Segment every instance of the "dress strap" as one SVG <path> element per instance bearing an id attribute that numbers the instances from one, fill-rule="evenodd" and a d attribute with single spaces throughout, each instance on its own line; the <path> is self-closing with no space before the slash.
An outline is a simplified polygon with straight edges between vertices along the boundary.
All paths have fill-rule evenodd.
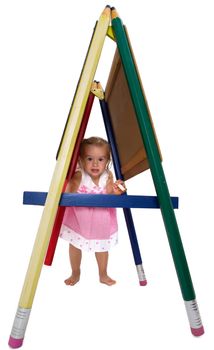
<path id="1" fill-rule="evenodd" d="M 104 188 L 106 187 L 106 185 L 109 175 L 107 171 L 105 170 L 101 176 L 99 180 L 99 187 Z"/>

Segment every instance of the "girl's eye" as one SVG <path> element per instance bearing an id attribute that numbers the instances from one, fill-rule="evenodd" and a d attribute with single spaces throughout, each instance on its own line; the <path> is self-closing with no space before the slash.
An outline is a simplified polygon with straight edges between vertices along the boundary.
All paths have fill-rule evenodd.
<path id="1" fill-rule="evenodd" d="M 87 157 L 86 160 L 88 161 L 92 161 L 92 157 Z"/>
<path id="2" fill-rule="evenodd" d="M 104 158 L 99 158 L 99 161 L 102 162 L 104 161 Z"/>

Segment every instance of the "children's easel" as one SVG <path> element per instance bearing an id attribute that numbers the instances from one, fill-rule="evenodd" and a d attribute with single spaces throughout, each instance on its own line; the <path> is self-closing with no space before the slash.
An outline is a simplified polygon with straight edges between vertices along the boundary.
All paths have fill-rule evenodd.
<path id="1" fill-rule="evenodd" d="M 36 290 L 43 263 L 51 265 L 64 213 L 64 207 L 69 206 L 117 207 L 123 208 L 140 285 L 146 285 L 146 280 L 136 234 L 130 208 L 160 208 L 165 226 L 172 254 L 192 333 L 196 336 L 202 335 L 204 331 L 197 304 L 193 286 L 173 208 L 178 208 L 178 200 L 170 196 L 161 162 L 161 157 L 151 118 L 126 29 L 123 25 L 115 9 L 106 6 L 95 27 L 74 97 L 58 152 L 56 165 L 48 193 L 36 192 L 24 192 L 24 204 L 44 205 L 44 208 L 26 276 L 8 345 L 16 349 L 22 345 Z M 116 177 L 126 180 L 149 168 L 152 176 L 156 191 L 158 197 L 148 196 L 131 196 L 126 194 L 121 196 L 105 195 L 63 194 L 67 182 L 74 173 L 78 157 L 79 145 L 84 135 L 95 95 L 99 98 L 102 114 L 107 135 L 111 148 Z M 117 47 L 105 93 L 99 83 L 93 81 L 106 35 L 116 41 Z M 112 26 L 108 25 L 112 19 Z"/>

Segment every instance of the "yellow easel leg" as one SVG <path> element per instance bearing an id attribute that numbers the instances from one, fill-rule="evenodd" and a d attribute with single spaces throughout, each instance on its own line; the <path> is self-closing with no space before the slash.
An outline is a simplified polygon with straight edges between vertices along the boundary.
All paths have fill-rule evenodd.
<path id="1" fill-rule="evenodd" d="M 102 13 L 97 24 L 95 31 L 87 56 L 76 93 L 61 146 L 57 162 L 55 168 L 39 227 L 28 268 L 20 299 L 11 334 L 9 341 L 9 345 L 13 348 L 20 347 L 22 344 L 36 290 L 43 263 L 47 249 L 53 226 L 63 186 L 66 176 L 79 129 L 87 100 L 94 77 L 110 21 L 110 8 L 106 7 Z"/>

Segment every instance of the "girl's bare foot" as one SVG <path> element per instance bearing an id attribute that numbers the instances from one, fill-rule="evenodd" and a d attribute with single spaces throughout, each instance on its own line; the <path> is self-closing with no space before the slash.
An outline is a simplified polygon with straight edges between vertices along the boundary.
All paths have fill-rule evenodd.
<path id="1" fill-rule="evenodd" d="M 112 279 L 107 275 L 104 275 L 100 276 L 100 282 L 109 286 L 116 284 L 116 281 Z"/>
<path id="2" fill-rule="evenodd" d="M 72 286 L 76 284 L 80 279 L 80 275 L 79 273 L 77 274 L 72 273 L 72 274 L 69 278 L 64 281 L 66 285 L 68 285 Z"/>

